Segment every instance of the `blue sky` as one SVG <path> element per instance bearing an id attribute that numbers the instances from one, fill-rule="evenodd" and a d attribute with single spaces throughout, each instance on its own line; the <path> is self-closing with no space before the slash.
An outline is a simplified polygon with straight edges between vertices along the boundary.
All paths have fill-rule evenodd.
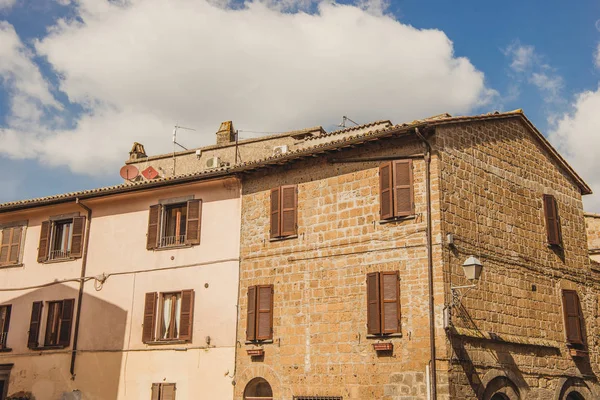
<path id="1" fill-rule="evenodd" d="M 184 133 L 180 140 L 189 147 L 212 143 L 220 120 L 233 119 L 238 130 L 277 131 L 315 125 L 332 126 L 345 114 L 362 123 L 385 117 L 400 122 L 442 112 L 461 114 L 521 108 L 590 183 L 600 190 L 600 180 L 595 177 L 596 160 L 588 148 L 599 141 L 594 128 L 600 119 L 594 115 L 600 77 L 600 59 L 595 62 L 600 40 L 600 1 L 486 2 L 343 0 L 334 5 L 314 0 L 293 0 L 238 3 L 215 0 L 210 6 L 202 0 L 133 0 L 129 2 L 94 0 L 0 0 L 0 167 L 5 173 L 0 178 L 0 202 L 46 195 L 120 183 L 118 172 L 134 139 L 145 144 L 151 154 L 170 151 L 170 131 L 176 123 L 195 126 L 200 134 Z M 585 204 L 592 210 L 600 209 L 595 196 Z M 382 97 L 382 103 L 367 100 Z"/>

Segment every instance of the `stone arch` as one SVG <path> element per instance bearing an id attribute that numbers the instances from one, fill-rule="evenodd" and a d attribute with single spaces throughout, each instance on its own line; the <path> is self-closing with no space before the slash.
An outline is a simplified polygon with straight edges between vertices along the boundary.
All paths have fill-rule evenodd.
<path id="1" fill-rule="evenodd" d="M 584 380 L 577 378 L 574 377 L 570 378 L 563 378 L 559 380 L 556 391 L 555 395 L 555 399 L 560 400 L 593 400 L 599 397 L 594 395 L 593 390 L 589 388 Z"/>
<path id="2" fill-rule="evenodd" d="M 505 376 L 497 376 L 488 383 L 485 388 L 482 398 L 482 400 L 520 400 L 521 398 L 519 390 L 515 384 L 511 380 Z"/>
<path id="3" fill-rule="evenodd" d="M 287 394 L 283 388 L 281 379 L 270 366 L 263 364 L 259 364 L 258 363 L 249 366 L 237 373 L 234 382 L 235 387 L 234 392 L 234 399 L 244 399 L 244 391 L 249 383 L 256 378 L 261 378 L 268 382 L 272 390 L 273 398 L 278 399 L 286 398 Z"/>

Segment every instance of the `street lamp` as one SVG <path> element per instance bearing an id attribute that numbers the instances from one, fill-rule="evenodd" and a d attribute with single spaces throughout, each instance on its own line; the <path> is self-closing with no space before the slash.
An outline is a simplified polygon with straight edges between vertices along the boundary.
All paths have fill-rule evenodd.
<path id="1" fill-rule="evenodd" d="M 477 283 L 482 273 L 483 266 L 480 260 L 474 256 L 471 255 L 466 259 L 462 265 L 463 271 L 465 276 L 468 281 L 473 282 L 469 285 L 457 286 L 452 286 L 450 287 L 452 295 L 452 303 L 444 308 L 444 327 L 449 328 L 451 324 L 452 313 L 452 309 L 457 305 L 470 289 L 477 287 Z"/>

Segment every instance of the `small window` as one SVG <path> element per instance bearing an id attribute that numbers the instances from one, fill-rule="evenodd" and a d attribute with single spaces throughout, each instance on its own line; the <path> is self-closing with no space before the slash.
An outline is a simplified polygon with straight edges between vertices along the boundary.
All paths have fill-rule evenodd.
<path id="1" fill-rule="evenodd" d="M 160 248 L 166 248 L 187 245 L 198 245 L 200 241 L 201 200 L 191 200 L 181 203 L 165 205 L 160 204 L 151 206 L 150 209 L 147 239 L 147 249 L 150 250 Z"/>
<path id="2" fill-rule="evenodd" d="M 11 311 L 11 305 L 2 305 L 0 308 L 0 350 L 7 349 L 7 340 Z"/>
<path id="3" fill-rule="evenodd" d="M 386 163 L 380 166 L 379 172 L 380 186 L 380 218 L 384 220 L 414 215 L 414 202 L 413 173 L 412 160 L 400 160 Z"/>
<path id="4" fill-rule="evenodd" d="M 0 231 L 1 238 L 0 245 L 0 266 L 16 265 L 20 263 L 21 243 L 23 239 L 24 230 L 23 226 L 6 227 Z"/>
<path id="5" fill-rule="evenodd" d="M 85 227 L 85 217 L 76 217 L 57 221 L 43 221 L 41 228 L 40 240 L 38 250 L 38 262 L 66 260 L 78 258 L 82 257 L 83 243 L 83 238 Z"/>
<path id="6" fill-rule="evenodd" d="M 577 346 L 581 346 L 584 344 L 583 325 L 584 320 L 579 298 L 577 292 L 574 290 L 562 290 L 563 313 L 567 343 Z"/>
<path id="7" fill-rule="evenodd" d="M 368 334 L 378 335 L 387 334 L 391 334 L 400 332 L 400 317 L 399 274 L 396 270 L 391 272 L 375 272 L 367 274 L 367 318 Z"/>
<path id="8" fill-rule="evenodd" d="M 273 294 L 274 292 L 273 285 L 258 285 L 248 287 L 247 320 L 247 324 L 246 337 L 247 341 L 254 341 L 271 340 L 273 337 Z"/>
<path id="9" fill-rule="evenodd" d="M 562 239 L 560 218 L 558 212 L 558 205 L 556 200 L 554 196 L 545 194 L 543 196 L 543 204 L 547 235 L 548 244 L 552 246 L 562 246 Z"/>
<path id="10" fill-rule="evenodd" d="M 145 297 L 144 319 L 143 326 L 143 343 L 178 341 L 191 341 L 192 337 L 194 290 L 182 290 L 184 291 L 163 293 L 147 293 Z"/>
<path id="11" fill-rule="evenodd" d="M 297 185 L 286 185 L 271 190 L 270 195 L 270 238 L 283 238 L 297 235 Z"/>
<path id="12" fill-rule="evenodd" d="M 47 302 L 46 321 L 43 347 L 67 347 L 70 345 L 71 331 L 74 307 L 74 299 L 68 299 L 64 300 Z M 40 348 L 39 343 L 39 337 L 43 316 L 44 306 L 43 302 L 33 302 L 28 339 L 28 347 L 34 349 Z"/>
<path id="13" fill-rule="evenodd" d="M 176 387 L 175 383 L 153 383 L 152 385 L 151 400 L 175 400 Z"/>

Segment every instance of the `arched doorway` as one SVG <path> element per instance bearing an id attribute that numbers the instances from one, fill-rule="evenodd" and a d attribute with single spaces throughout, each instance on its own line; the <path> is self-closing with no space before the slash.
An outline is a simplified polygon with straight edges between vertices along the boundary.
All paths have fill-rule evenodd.
<path id="1" fill-rule="evenodd" d="M 509 397 L 502 393 L 495 393 L 490 400 L 510 400 Z"/>
<path id="2" fill-rule="evenodd" d="M 490 381 L 486 387 L 483 396 L 483 400 L 520 400 L 521 398 L 518 388 L 514 384 L 511 380 L 504 376 L 498 376 Z"/>
<path id="3" fill-rule="evenodd" d="M 273 396 L 272 389 L 269 383 L 265 379 L 261 378 L 254 378 L 247 384 L 244 393 L 244 400 L 272 400 Z"/>

